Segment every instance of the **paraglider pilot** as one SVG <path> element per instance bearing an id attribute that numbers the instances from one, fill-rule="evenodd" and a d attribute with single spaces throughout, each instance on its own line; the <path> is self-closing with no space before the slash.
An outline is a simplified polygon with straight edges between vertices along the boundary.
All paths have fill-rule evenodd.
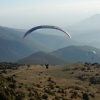
<path id="1" fill-rule="evenodd" d="M 49 64 L 45 64 L 46 68 L 47 70 L 49 66 Z"/>

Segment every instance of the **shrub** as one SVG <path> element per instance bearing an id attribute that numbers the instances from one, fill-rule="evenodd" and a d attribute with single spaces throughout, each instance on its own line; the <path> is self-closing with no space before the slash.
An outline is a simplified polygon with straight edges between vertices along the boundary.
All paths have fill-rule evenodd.
<path id="1" fill-rule="evenodd" d="M 59 86 L 56 86 L 56 88 L 59 88 Z"/>
<path id="2" fill-rule="evenodd" d="M 89 97 L 87 93 L 83 93 L 83 99 L 85 100 L 89 100 Z"/>
<path id="3" fill-rule="evenodd" d="M 0 92 L 0 100 L 13 100 L 11 98 L 7 96 L 4 92 Z"/>
<path id="4" fill-rule="evenodd" d="M 21 91 L 17 91 L 16 94 L 16 99 L 14 100 L 24 100 L 25 96 L 25 93 Z"/>
<path id="5" fill-rule="evenodd" d="M 37 87 L 40 88 L 41 88 L 40 84 L 37 84 Z"/>
<path id="6" fill-rule="evenodd" d="M 48 99 L 48 96 L 45 94 L 43 94 L 42 97 L 42 99 Z"/>
<path id="7" fill-rule="evenodd" d="M 50 77 L 49 76 L 48 81 L 51 81 L 53 79 Z"/>
<path id="8" fill-rule="evenodd" d="M 84 69 L 86 68 L 81 68 L 82 71 L 86 70 Z"/>
<path id="9" fill-rule="evenodd" d="M 16 84 L 12 83 L 14 84 L 9 84 L 9 87 L 15 89 L 17 87 Z"/>

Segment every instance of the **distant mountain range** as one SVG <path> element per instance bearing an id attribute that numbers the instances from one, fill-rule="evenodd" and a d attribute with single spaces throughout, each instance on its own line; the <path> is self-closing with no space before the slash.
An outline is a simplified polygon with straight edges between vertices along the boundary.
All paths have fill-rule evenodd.
<path id="1" fill-rule="evenodd" d="M 85 48 L 95 47 L 97 51 L 99 52 L 99 49 L 96 48 L 100 48 L 100 38 L 99 40 L 100 34 L 100 14 L 96 14 L 96 15 L 90 17 L 74 25 L 67 27 L 66 29 L 70 34 L 72 37 L 72 39 L 70 40 L 67 35 L 63 34 L 64 33 L 59 33 L 59 31 L 43 30 L 39 31 L 43 33 L 37 33 L 39 32 L 37 31 L 34 31 L 34 34 L 31 34 L 27 36 L 25 40 L 23 40 L 23 36 L 26 31 L 27 30 L 16 29 L 5 27 L 0 26 L 0 62 L 15 62 L 23 58 L 25 58 L 39 51 L 50 52 L 52 52 L 52 56 L 54 56 L 56 53 L 58 54 L 55 56 L 59 58 L 63 58 L 63 60 L 74 61 L 85 61 L 89 60 L 87 58 L 85 59 L 86 56 L 81 55 L 84 53 L 85 53 L 84 48 L 83 49 L 84 45 L 86 45 L 88 46 Z M 61 48 L 62 49 L 65 49 L 63 48 L 67 48 L 69 54 L 67 54 L 64 52 L 66 56 L 65 58 L 59 53 L 57 53 Z M 96 54 L 96 61 L 99 62 L 99 55 L 97 56 Z M 72 50 L 76 50 L 76 52 L 71 52 Z M 80 50 L 78 47 L 79 45 L 81 48 Z M 81 54 L 78 54 L 76 57 L 77 52 Z M 80 55 L 82 56 L 81 60 L 80 59 Z M 72 54 L 75 55 L 71 57 Z M 66 58 L 66 57 L 68 57 L 68 59 Z M 93 49 L 88 49 L 91 50 Z M 87 49 L 86 51 L 88 51 Z M 49 54 L 51 55 L 51 53 Z M 71 58 L 73 57 L 73 59 Z M 60 51 L 61 52 L 62 50 Z"/>
<path id="2" fill-rule="evenodd" d="M 17 61 L 17 60 L 22 58 L 28 55 L 28 52 L 32 52 L 33 50 L 26 45 L 22 43 L 15 40 L 11 40 L 7 38 L 1 38 L 0 36 L 0 62 L 12 62 Z"/>
<path id="3" fill-rule="evenodd" d="M 46 51 L 52 50 L 51 49 L 34 40 L 35 39 L 29 39 L 23 40 L 23 36 L 25 32 L 25 30 L 21 30 L 10 28 L 0 26 L 0 62 L 6 61 L 7 62 L 14 62 L 24 57 L 29 56 L 29 55 L 41 50 Z"/>
<path id="4" fill-rule="evenodd" d="M 65 38 L 61 36 L 53 35 L 48 34 L 50 35 L 48 35 L 35 32 L 34 34 L 30 34 L 24 41 L 23 36 L 24 35 L 26 31 L 25 30 L 21 30 L 10 28 L 0 26 L 0 62 L 6 61 L 7 62 L 15 62 L 20 59 L 28 56 L 38 51 L 44 51 L 49 52 L 55 50 L 59 48 L 65 47 L 74 44 L 72 43 L 77 44 L 78 44 L 77 41 L 70 41 L 68 37 L 67 39 L 67 34 Z"/>
<path id="5" fill-rule="evenodd" d="M 100 30 L 100 14 L 96 14 L 94 15 L 79 22 L 73 25 L 67 27 L 68 29 L 75 30 L 79 30 L 77 31 L 82 30 Z"/>
<path id="6" fill-rule="evenodd" d="M 100 41 L 100 37 L 99 39 L 100 35 L 100 14 L 96 14 L 92 16 L 77 23 L 73 25 L 66 28 L 67 31 L 68 29 L 68 32 L 72 35 L 72 39 L 76 40 L 76 41 L 81 43 L 85 45 L 94 46 L 92 47 L 100 48 L 100 43 L 99 45 Z"/>

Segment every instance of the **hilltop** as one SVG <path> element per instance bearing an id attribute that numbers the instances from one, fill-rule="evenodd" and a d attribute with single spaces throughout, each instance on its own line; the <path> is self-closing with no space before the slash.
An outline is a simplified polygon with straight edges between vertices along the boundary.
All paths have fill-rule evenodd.
<path id="1" fill-rule="evenodd" d="M 63 58 L 57 56 L 50 53 L 48 53 L 43 51 L 39 51 L 29 56 L 19 60 L 18 62 L 17 60 L 17 63 L 26 64 L 46 64 L 55 65 L 66 64 L 71 63 L 71 61 L 63 59 Z"/>

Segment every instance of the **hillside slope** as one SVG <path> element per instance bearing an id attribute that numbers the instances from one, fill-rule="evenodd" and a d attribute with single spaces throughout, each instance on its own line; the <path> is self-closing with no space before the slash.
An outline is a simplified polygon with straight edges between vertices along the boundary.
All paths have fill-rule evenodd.
<path id="1" fill-rule="evenodd" d="M 0 63 L 0 86 L 0 99 L 3 100 L 100 100 L 97 98 L 100 98 L 100 64 L 98 63 L 76 63 L 70 64 L 49 66 L 48 70 L 47 68 L 46 70 L 45 66 L 37 65 L 32 65 L 28 66 L 24 65 L 20 65 L 16 63 Z M 4 68 L 5 66 L 5 70 L 4 72 Z"/>

